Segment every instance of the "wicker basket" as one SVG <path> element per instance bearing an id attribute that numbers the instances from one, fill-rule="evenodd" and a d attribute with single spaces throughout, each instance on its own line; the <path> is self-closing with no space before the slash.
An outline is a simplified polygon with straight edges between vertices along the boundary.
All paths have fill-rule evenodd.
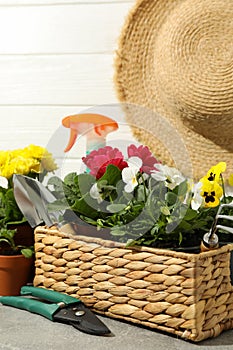
<path id="1" fill-rule="evenodd" d="M 216 250 L 197 254 L 191 254 L 144 247 L 140 249 L 126 249 L 123 244 L 91 237 L 69 235 L 55 228 L 37 227 L 35 231 L 36 270 L 34 285 L 66 293 L 80 299 L 95 311 L 111 317 L 128 321 L 175 334 L 187 340 L 198 341 L 219 335 L 223 330 L 233 328 L 233 287 L 231 283 L 231 272 L 230 263 L 233 244 L 224 246 Z"/>

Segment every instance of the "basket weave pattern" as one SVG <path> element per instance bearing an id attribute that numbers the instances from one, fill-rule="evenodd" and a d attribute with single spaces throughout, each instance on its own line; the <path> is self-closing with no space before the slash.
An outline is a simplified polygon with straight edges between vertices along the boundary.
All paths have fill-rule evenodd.
<path id="1" fill-rule="evenodd" d="M 43 287 L 65 293 L 81 299 L 84 303 L 96 311 L 111 317 L 125 320 L 172 333 L 193 341 L 197 341 L 216 336 L 224 330 L 233 328 L 233 289 L 230 279 L 230 253 L 233 249 L 233 245 L 228 245 L 213 251 L 206 252 L 199 254 L 190 254 L 144 247 L 140 249 L 126 249 L 123 244 L 113 242 L 92 237 L 74 236 L 61 232 L 55 228 L 37 227 L 35 231 L 36 270 L 34 285 L 38 287 Z"/>

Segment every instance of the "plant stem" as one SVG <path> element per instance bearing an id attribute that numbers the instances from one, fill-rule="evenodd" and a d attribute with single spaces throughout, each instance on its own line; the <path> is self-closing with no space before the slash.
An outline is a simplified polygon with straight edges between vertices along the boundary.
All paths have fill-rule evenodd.
<path id="1" fill-rule="evenodd" d="M 145 180 L 143 176 L 144 175 L 140 173 L 140 176 L 142 179 L 144 192 L 145 202 L 147 201 L 146 185 Z"/>
<path id="2" fill-rule="evenodd" d="M 226 199 L 225 190 L 224 180 L 222 174 L 220 174 L 220 176 L 223 192 L 223 203 L 226 203 Z"/>

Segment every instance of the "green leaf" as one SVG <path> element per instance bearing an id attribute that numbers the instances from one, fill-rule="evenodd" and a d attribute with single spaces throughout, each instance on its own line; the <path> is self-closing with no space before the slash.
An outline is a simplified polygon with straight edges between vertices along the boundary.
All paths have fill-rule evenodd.
<path id="1" fill-rule="evenodd" d="M 109 185 L 113 185 L 116 186 L 117 182 L 121 180 L 121 170 L 117 167 L 115 165 L 109 164 L 106 169 L 106 171 L 104 175 L 98 180 L 98 182 L 101 181 L 106 180 Z"/>
<path id="2" fill-rule="evenodd" d="M 4 242 L 10 245 L 11 245 L 9 240 L 7 238 L 1 237 L 0 238 L 0 242 Z"/>
<path id="3" fill-rule="evenodd" d="M 176 192 L 178 196 L 184 197 L 186 194 L 188 190 L 188 184 L 186 179 L 185 181 L 184 181 L 176 187 Z"/>
<path id="4" fill-rule="evenodd" d="M 64 179 L 64 183 L 67 185 L 72 187 L 75 184 L 77 176 L 78 176 L 76 172 L 72 172 L 72 173 L 67 174 Z"/>
<path id="5" fill-rule="evenodd" d="M 107 210 L 111 212 L 112 213 L 117 213 L 125 209 L 126 207 L 126 205 L 124 204 L 113 204 L 115 203 L 111 204 L 107 206 Z"/>
<path id="6" fill-rule="evenodd" d="M 80 219 L 81 219 L 85 222 L 94 226 L 98 225 L 97 224 L 97 221 L 86 216 L 80 215 Z"/>
<path id="7" fill-rule="evenodd" d="M 29 248 L 23 248 L 22 250 L 21 248 L 21 253 L 23 254 L 25 258 L 31 258 L 34 254 L 34 253 L 33 249 Z"/>
<path id="8" fill-rule="evenodd" d="M 165 195 L 165 199 L 167 202 L 168 206 L 173 206 L 176 202 L 178 199 L 178 198 L 177 194 L 176 194 L 172 192 L 167 192 Z"/>
<path id="9" fill-rule="evenodd" d="M 7 190 L 5 194 L 5 200 L 4 198 L 5 204 L 5 221 L 6 223 L 10 221 L 17 221 L 22 220 L 23 216 L 23 215 L 19 209 L 14 196 L 13 188 L 11 188 Z"/>
<path id="10" fill-rule="evenodd" d="M 184 218 L 187 222 L 188 221 L 192 220 L 198 216 L 198 212 L 192 209 L 188 208 L 185 214 Z"/>
<path id="11" fill-rule="evenodd" d="M 208 223 L 204 220 L 199 220 L 201 219 L 197 220 L 194 224 L 193 222 L 192 229 L 198 229 L 205 228 L 206 226 L 206 231 L 208 231 L 210 227 L 209 225 L 208 227 Z"/>
<path id="12" fill-rule="evenodd" d="M 79 174 L 77 177 L 78 186 L 81 194 L 83 196 L 88 193 L 93 185 L 96 181 L 94 177 L 92 175 L 88 174 Z"/>
<path id="13" fill-rule="evenodd" d="M 191 231 L 192 227 L 192 225 L 186 221 L 183 220 L 179 225 L 179 227 L 178 225 L 179 229 L 181 229 L 187 231 Z"/>
<path id="14" fill-rule="evenodd" d="M 18 220 L 9 221 L 5 224 L 7 227 L 11 225 L 19 225 L 27 222 L 26 218 L 23 217 L 22 219 Z"/>
<path id="15" fill-rule="evenodd" d="M 97 219 L 99 216 L 100 215 L 97 201 L 93 199 L 88 195 L 84 198 L 84 197 L 76 201 L 75 202 L 71 208 L 73 211 L 80 215 L 83 215 L 88 217 L 92 219 Z"/>
<path id="16" fill-rule="evenodd" d="M 11 230 L 4 226 L 0 230 L 0 242 L 4 242 L 8 244 L 11 248 L 13 250 L 17 249 L 16 248 L 14 240 L 14 235 L 15 237 L 16 230 Z"/>
<path id="17" fill-rule="evenodd" d="M 181 232 L 179 232 L 179 244 L 180 246 L 183 240 L 183 236 Z"/>
<path id="18" fill-rule="evenodd" d="M 142 185 L 138 185 L 138 187 L 136 189 L 136 197 L 137 201 L 144 201 L 146 200 L 145 195 L 145 190 L 143 185 L 141 184 Z"/>
<path id="19" fill-rule="evenodd" d="M 47 187 L 51 186 L 55 189 L 53 190 L 59 193 L 64 191 L 63 188 L 63 182 L 59 177 L 55 176 L 54 176 L 50 178 L 47 183 Z"/>

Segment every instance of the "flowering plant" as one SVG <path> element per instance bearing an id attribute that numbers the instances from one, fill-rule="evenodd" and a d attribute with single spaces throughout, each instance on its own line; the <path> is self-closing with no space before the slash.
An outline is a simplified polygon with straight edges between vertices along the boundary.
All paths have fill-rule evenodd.
<path id="1" fill-rule="evenodd" d="M 192 180 L 186 177 L 176 169 L 160 163 L 152 154 L 147 146 L 141 146 L 130 145 L 127 150 L 128 156 L 126 160 L 119 149 L 108 146 L 93 151 L 87 156 L 82 158 L 83 162 L 87 167 L 87 171 L 81 174 L 71 173 L 66 176 L 63 181 L 57 177 L 51 177 L 48 184 L 58 199 L 50 206 L 50 210 L 61 209 L 70 209 L 75 212 L 78 218 L 98 228 L 108 228 L 113 238 L 131 245 L 143 245 L 176 249 L 199 246 L 204 234 L 208 232 L 213 224 L 220 203 L 230 203 L 233 198 L 226 195 L 225 186 L 231 183 L 232 178 L 225 184 L 222 175 L 227 165 L 222 162 L 211 168 L 208 172 L 199 182 L 194 184 Z M 221 241 L 228 241 L 229 234 L 220 231 Z M 229 214 L 231 209 L 227 209 Z"/>
<path id="2" fill-rule="evenodd" d="M 35 145 L 30 145 L 22 149 L 11 150 L 7 151 L 0 151 L 0 175 L 5 182 L 0 188 L 0 231 L 1 243 L 6 242 L 12 242 L 15 232 L 11 230 L 8 230 L 9 225 L 16 225 L 25 222 L 26 220 L 18 207 L 14 197 L 13 186 L 13 174 L 19 174 L 26 175 L 34 178 L 38 178 L 42 179 L 47 173 L 56 170 L 56 165 L 51 155 L 45 148 Z M 12 243 L 8 245 L 12 247 Z"/>

